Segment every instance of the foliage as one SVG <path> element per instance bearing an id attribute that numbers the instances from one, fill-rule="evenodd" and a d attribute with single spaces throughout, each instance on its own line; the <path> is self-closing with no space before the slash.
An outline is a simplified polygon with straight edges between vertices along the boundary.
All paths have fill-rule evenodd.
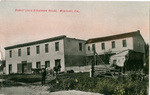
<path id="1" fill-rule="evenodd" d="M 0 79 L 5 79 L 12 80 L 16 82 L 20 82 L 29 83 L 37 82 L 41 81 L 41 75 L 37 75 L 23 74 L 14 74 L 10 75 L 2 75 L 1 74 Z"/>
<path id="2" fill-rule="evenodd" d="M 58 66 L 56 66 L 53 68 L 56 73 L 57 75 L 59 70 L 60 72 L 61 67 L 60 63 Z"/>
<path id="3" fill-rule="evenodd" d="M 145 47 L 145 63 L 146 63 L 144 67 L 144 73 L 147 74 L 149 73 L 149 44 L 146 44 Z"/>
<path id="4" fill-rule="evenodd" d="M 122 77 L 116 78 L 117 79 L 102 77 L 104 78 L 91 78 L 89 77 L 89 73 L 73 73 L 75 74 L 70 74 L 58 75 L 56 79 L 50 82 L 53 88 L 53 91 L 62 90 L 73 90 L 71 89 L 85 91 L 96 92 L 101 93 L 107 95 L 147 95 L 147 90 L 146 92 L 148 81 L 148 79 L 143 81 L 143 80 L 136 79 L 132 80 L 134 79 L 130 76 L 126 77 Z"/>

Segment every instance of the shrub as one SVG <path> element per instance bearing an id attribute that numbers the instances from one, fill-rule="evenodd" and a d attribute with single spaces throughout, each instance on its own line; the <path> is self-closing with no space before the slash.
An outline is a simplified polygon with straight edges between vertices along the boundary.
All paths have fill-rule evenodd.
<path id="1" fill-rule="evenodd" d="M 12 81 L 19 82 L 30 83 L 37 82 L 41 81 L 41 75 L 35 75 L 23 74 L 25 75 L 18 74 L 14 74 L 12 75 L 5 75 L 1 78 L 5 79 L 14 80 Z"/>
<path id="2" fill-rule="evenodd" d="M 88 73 L 76 73 L 72 74 L 66 74 L 58 76 L 57 79 L 56 79 L 49 83 L 54 87 L 55 91 L 60 90 L 72 90 L 72 89 L 84 91 L 96 92 L 101 93 L 107 95 L 147 95 L 146 91 L 147 87 L 148 80 L 143 81 L 139 80 L 133 80 L 132 77 L 128 76 L 130 77 L 118 78 L 114 79 L 110 77 L 111 78 L 102 77 L 104 78 L 90 78 Z"/>

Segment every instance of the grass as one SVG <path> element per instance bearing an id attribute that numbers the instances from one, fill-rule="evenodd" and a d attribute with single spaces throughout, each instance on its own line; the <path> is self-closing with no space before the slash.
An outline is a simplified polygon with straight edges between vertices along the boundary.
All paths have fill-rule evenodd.
<path id="1" fill-rule="evenodd" d="M 142 80 L 136 79 L 135 77 L 133 78 L 130 76 L 122 78 L 123 77 L 121 77 L 114 79 L 110 77 L 111 78 L 102 77 L 104 78 L 89 78 L 89 73 L 74 73 L 72 74 L 68 74 L 58 75 L 56 79 L 50 82 L 51 88 L 48 90 L 52 91 L 67 90 L 79 90 L 83 91 L 96 92 L 107 95 L 147 95 L 147 89 L 148 79 Z"/>
<path id="2" fill-rule="evenodd" d="M 41 75 L 34 75 L 28 74 L 24 75 L 18 74 L 13 74 L 11 75 L 1 75 L 0 78 L 1 79 L 14 80 L 12 81 L 18 82 L 31 83 L 37 82 L 41 81 Z"/>
<path id="3" fill-rule="evenodd" d="M 65 73 L 60 75 L 59 76 L 58 74 L 56 79 L 49 82 L 49 87 L 50 85 L 49 91 L 53 91 L 68 90 L 77 90 L 84 91 L 95 92 L 107 95 L 147 95 L 148 79 L 142 80 L 139 79 L 139 75 L 135 74 L 132 74 L 127 77 L 119 77 L 115 79 L 111 78 L 112 77 L 106 78 L 107 77 L 96 78 L 98 77 L 91 78 L 89 77 L 89 73 L 73 73 L 69 74 Z M 41 81 L 41 75 L 22 75 L 15 74 L 11 75 L 1 75 L 0 78 L 1 79 L 13 80 L 15 82 L 7 81 L 6 81 L 2 83 L 8 86 L 20 86 L 21 84 L 16 83 L 19 82 L 30 83 L 39 82 Z"/>

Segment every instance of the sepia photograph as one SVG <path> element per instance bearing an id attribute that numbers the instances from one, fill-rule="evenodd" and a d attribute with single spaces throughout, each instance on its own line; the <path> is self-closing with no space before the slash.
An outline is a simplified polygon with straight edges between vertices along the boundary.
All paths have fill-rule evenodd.
<path id="1" fill-rule="evenodd" d="M 149 95 L 149 56 L 150 16 L 150 1 L 37 1 L 26 1 L 0 0 L 0 95 Z"/>

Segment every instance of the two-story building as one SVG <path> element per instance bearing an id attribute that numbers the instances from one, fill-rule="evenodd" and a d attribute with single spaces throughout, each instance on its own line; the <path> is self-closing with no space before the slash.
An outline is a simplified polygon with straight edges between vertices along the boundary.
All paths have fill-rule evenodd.
<path id="1" fill-rule="evenodd" d="M 97 38 L 95 38 L 87 40 L 86 45 L 86 50 L 87 62 L 93 58 L 93 52 L 94 48 L 95 50 L 105 63 L 108 64 L 110 63 L 110 56 L 117 54 L 123 51 L 130 50 L 131 50 L 137 53 L 141 53 L 144 54 L 140 57 L 142 57 L 142 59 L 145 52 L 145 42 L 142 36 L 141 35 L 139 30 L 137 31 L 121 34 L 115 35 L 103 37 Z M 117 59 L 115 56 L 114 59 L 116 58 Z"/>
<path id="2" fill-rule="evenodd" d="M 86 41 L 78 39 L 73 38 L 69 38 L 63 35 L 64 36 L 60 36 L 46 39 L 32 42 L 5 47 L 6 63 L 6 74 L 15 73 L 31 73 L 31 69 L 34 68 L 40 68 L 43 66 L 53 68 L 54 66 L 61 65 L 61 71 L 65 71 L 65 67 L 71 66 L 84 65 L 85 57 L 85 43 Z"/>
<path id="3" fill-rule="evenodd" d="M 6 70 L 6 74 L 15 73 L 31 73 L 31 69 L 34 68 L 42 68 L 42 66 L 48 67 L 53 69 L 55 66 L 61 65 L 61 71 L 71 70 L 72 69 L 78 71 L 80 68 L 77 67 L 79 67 L 87 65 L 91 65 L 91 61 L 90 63 L 89 61 L 93 60 L 93 50 L 97 51 L 96 52 L 102 59 L 106 64 L 111 64 L 115 62 L 117 63 L 118 61 L 119 65 L 123 64 L 119 63 L 124 61 L 127 54 L 131 51 L 133 55 L 139 55 L 139 56 L 135 58 L 141 58 L 139 62 L 144 59 L 145 48 L 145 44 L 144 40 L 141 35 L 139 29 L 138 31 L 121 34 L 104 37 L 90 39 L 86 41 L 84 40 L 66 37 L 65 35 L 46 39 L 17 45 L 5 47 Z M 96 65 L 99 65 L 98 61 L 97 63 L 96 61 Z M 88 67 L 88 71 L 89 70 L 91 66 Z M 81 68 L 84 71 L 85 68 Z"/>

